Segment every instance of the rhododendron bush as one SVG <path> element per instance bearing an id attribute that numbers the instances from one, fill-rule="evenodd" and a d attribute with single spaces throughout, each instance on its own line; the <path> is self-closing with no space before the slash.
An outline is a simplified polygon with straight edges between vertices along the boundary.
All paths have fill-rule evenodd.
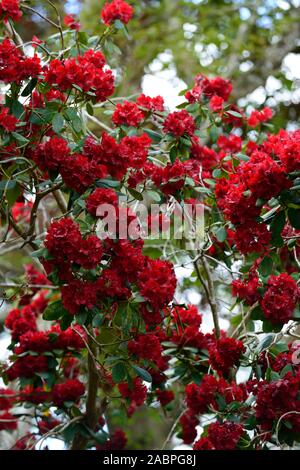
<path id="1" fill-rule="evenodd" d="M 32 263 L 24 265 L 24 275 L 14 279 L 2 274 L 1 287 L 9 311 L 4 322 L 11 339 L 7 360 L 1 364 L 0 431 L 14 436 L 13 449 L 43 449 L 49 436 L 63 441 L 67 449 L 117 450 L 135 447 L 126 434 L 131 422 L 141 413 L 156 413 L 167 428 L 160 447 L 172 446 L 174 435 L 196 450 L 255 450 L 297 446 L 300 441 L 300 363 L 298 354 L 300 237 L 300 130 L 273 132 L 271 109 L 244 110 L 231 101 L 232 83 L 221 77 L 197 76 L 191 88 L 182 92 L 182 104 L 170 113 L 161 96 L 150 97 L 140 93 L 126 98 L 116 95 L 118 71 L 110 68 L 110 58 L 118 52 L 113 38 L 120 33 L 130 40 L 130 22 L 135 10 L 123 0 L 109 0 L 99 14 L 99 36 L 87 37 L 75 16 L 60 17 L 54 7 L 50 20 L 58 32 L 43 42 L 36 37 L 25 44 L 17 32 L 18 25 L 35 6 L 18 0 L 0 1 L 2 36 L 0 47 L 0 77 L 2 93 L 0 112 L 1 147 L 0 151 L 1 243 L 8 250 L 16 244 L 28 252 Z M 176 216 L 188 205 L 204 225 L 194 241 L 192 232 L 174 231 Z M 148 213 L 145 225 L 157 228 L 144 238 L 137 206 L 142 202 L 149 209 L 153 203 L 165 209 L 159 214 Z M 186 302 L 185 289 L 197 289 L 203 300 L 200 307 Z M 106 211 L 114 210 L 115 223 L 112 231 L 105 226 Z M 213 318 L 213 328 L 208 332 L 204 324 L 202 307 Z M 232 324 L 225 330 L 220 327 L 224 315 L 223 300 L 227 305 L 227 318 Z M 181 268 L 188 269 L 188 278 L 176 280 Z M 124 220 L 131 228 L 124 233 Z"/>

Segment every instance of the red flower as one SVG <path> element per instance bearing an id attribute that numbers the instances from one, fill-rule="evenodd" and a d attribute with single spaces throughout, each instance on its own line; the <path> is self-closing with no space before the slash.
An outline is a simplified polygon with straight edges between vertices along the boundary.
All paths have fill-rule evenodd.
<path id="1" fill-rule="evenodd" d="M 12 407 L 15 401 L 14 394 L 15 396 L 15 391 L 7 388 L 5 389 L 0 388 L 0 410 L 7 410 Z"/>
<path id="2" fill-rule="evenodd" d="M 16 125 L 18 121 L 13 115 L 9 114 L 9 109 L 4 107 L 2 107 L 0 113 L 0 124 L 6 132 L 11 132 L 15 130 L 16 126 Z"/>
<path id="3" fill-rule="evenodd" d="M 155 334 L 147 333 L 149 334 L 141 334 L 136 336 L 135 339 L 128 342 L 128 349 L 129 353 L 134 355 L 138 357 L 138 358 L 147 359 L 151 361 L 155 361 L 161 357 L 162 349 L 159 340 Z"/>
<path id="4" fill-rule="evenodd" d="M 273 113 L 271 109 L 267 107 L 266 107 L 261 110 L 262 111 L 255 110 L 251 112 L 250 117 L 249 117 L 247 122 L 250 127 L 256 127 L 259 123 L 264 122 L 266 122 L 272 118 Z"/>
<path id="5" fill-rule="evenodd" d="M 196 128 L 195 123 L 191 115 L 185 110 L 176 111 L 168 115 L 164 122 L 164 132 L 170 133 L 176 137 L 180 137 L 186 134 L 192 136 Z"/>
<path id="6" fill-rule="evenodd" d="M 5 411 L 1 413 L 0 414 L 0 431 L 4 430 L 11 431 L 16 430 L 17 428 L 17 418 L 13 416 L 10 412 L 6 411 Z"/>
<path id="7" fill-rule="evenodd" d="M 267 285 L 268 287 L 261 302 L 261 306 L 265 317 L 275 324 L 282 324 L 287 322 L 291 319 L 299 297 L 299 290 L 297 285 L 293 278 L 286 273 L 282 273 L 277 276 L 273 275 L 269 277 Z"/>
<path id="8" fill-rule="evenodd" d="M 169 303 L 173 298 L 176 286 L 176 279 L 173 267 L 171 263 L 165 261 L 148 259 L 145 269 L 139 274 L 138 285 L 142 296 L 151 303 L 154 308 L 160 308 Z"/>
<path id="9" fill-rule="evenodd" d="M 141 406 L 144 402 L 146 400 L 147 394 L 147 389 L 145 385 L 143 385 L 142 381 L 140 378 L 136 377 L 133 381 L 132 385 L 130 387 L 127 383 L 123 382 L 119 384 L 118 385 L 119 390 L 123 398 L 130 400 L 130 402 L 137 406 Z"/>
<path id="10" fill-rule="evenodd" d="M 41 170 L 60 171 L 61 166 L 64 166 L 69 155 L 70 151 L 68 144 L 64 139 L 56 136 L 53 136 L 50 140 L 35 147 L 32 157 Z"/>
<path id="11" fill-rule="evenodd" d="M 82 382 L 77 379 L 70 379 L 65 382 L 60 384 L 55 384 L 53 388 L 52 395 L 52 399 L 54 404 L 58 407 L 63 407 L 65 402 L 71 402 L 78 403 L 81 397 L 85 392 L 85 387 Z"/>
<path id="12" fill-rule="evenodd" d="M 73 15 L 69 14 L 64 17 L 64 24 L 70 28 L 70 29 L 78 31 L 80 30 L 80 23 L 76 21 Z"/>
<path id="13" fill-rule="evenodd" d="M 129 22 L 133 15 L 134 9 L 127 3 L 122 0 L 114 0 L 110 3 L 106 2 L 101 12 L 101 16 L 105 24 L 110 25 L 115 21 L 119 20 L 125 24 Z"/>
<path id="14" fill-rule="evenodd" d="M 144 119 L 144 113 L 140 110 L 136 104 L 128 101 L 124 101 L 123 104 L 119 103 L 117 104 L 114 112 L 112 118 L 113 123 L 117 126 L 121 126 L 121 125 L 137 127 Z"/>
<path id="15" fill-rule="evenodd" d="M 208 438 L 212 445 L 216 450 L 232 450 L 236 449 L 238 442 L 242 436 L 244 432 L 242 426 L 233 422 L 225 421 L 223 424 L 217 422 L 210 424 L 208 428 Z"/>
<path id="16" fill-rule="evenodd" d="M 15 22 L 19 21 L 22 16 L 22 12 L 20 9 L 20 0 L 1 0 L 0 7 L 0 14 L 1 18 L 3 16 L 5 22 L 7 22 L 10 17 Z"/>
<path id="17" fill-rule="evenodd" d="M 234 339 L 234 338 L 225 337 L 217 340 L 215 345 L 211 346 L 209 353 L 209 359 L 212 366 L 220 375 L 227 375 L 232 367 L 238 364 L 241 356 L 245 349 L 245 348 L 242 342 Z"/>
<path id="18" fill-rule="evenodd" d="M 156 392 L 157 397 L 161 405 L 164 406 L 168 405 L 171 401 L 173 401 L 175 396 L 172 390 L 163 390 L 157 389 Z"/>
<path id="19" fill-rule="evenodd" d="M 78 280 L 74 280 L 67 285 L 62 287 L 61 291 L 62 297 L 62 301 L 65 308 L 73 315 L 77 314 L 81 307 L 85 307 L 88 309 L 92 309 L 96 304 L 97 297 L 97 293 L 95 283 L 89 281 L 85 282 Z"/>
<path id="20" fill-rule="evenodd" d="M 101 188 L 97 188 L 90 194 L 86 201 L 86 208 L 88 212 L 94 216 L 96 216 L 97 208 L 103 204 L 114 205 L 112 206 L 117 206 L 118 200 L 117 194 L 113 190 L 109 189 Z"/>
<path id="21" fill-rule="evenodd" d="M 162 97 L 161 96 L 157 96 L 152 98 L 143 94 L 141 94 L 137 99 L 136 101 L 137 105 L 143 108 L 149 109 L 151 111 L 158 111 L 163 112 L 164 110 L 164 101 Z"/>
<path id="22" fill-rule="evenodd" d="M 188 411 L 181 416 L 180 420 L 180 424 L 182 429 L 181 436 L 185 444 L 191 444 L 197 436 L 197 432 L 196 428 L 198 424 L 198 420 L 192 412 Z"/>
<path id="23" fill-rule="evenodd" d="M 224 100 L 222 97 L 215 95 L 211 98 L 211 99 L 209 104 L 210 108 L 213 112 L 218 112 L 222 111 L 224 102 Z"/>
<path id="24" fill-rule="evenodd" d="M 126 435 L 122 429 L 116 429 L 109 439 L 102 445 L 96 445 L 96 449 L 99 450 L 111 451 L 112 450 L 122 450 L 126 447 L 127 441 Z"/>
<path id="25" fill-rule="evenodd" d="M 34 377 L 35 373 L 42 372 L 48 370 L 48 360 L 46 356 L 35 356 L 27 355 L 22 357 L 17 358 L 13 364 L 6 372 L 8 379 L 11 381 L 21 377 L 30 378 Z"/>

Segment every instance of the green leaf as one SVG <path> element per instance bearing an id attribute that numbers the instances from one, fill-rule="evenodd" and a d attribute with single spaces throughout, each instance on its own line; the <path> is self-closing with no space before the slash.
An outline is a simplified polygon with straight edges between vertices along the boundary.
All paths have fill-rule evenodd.
<path id="1" fill-rule="evenodd" d="M 13 136 L 15 140 L 17 140 L 18 143 L 23 146 L 24 145 L 28 144 L 30 142 L 29 139 L 26 138 L 20 134 L 16 132 L 12 132 L 12 136 Z"/>
<path id="2" fill-rule="evenodd" d="M 120 186 L 120 182 L 115 180 L 107 179 L 99 179 L 98 181 L 97 179 L 96 185 L 97 187 L 112 188 L 117 188 Z"/>
<path id="3" fill-rule="evenodd" d="M 24 89 L 21 94 L 21 96 L 25 97 L 31 94 L 32 92 L 36 86 L 38 81 L 37 78 L 32 78 L 34 79 L 31 79 Z"/>
<path id="4" fill-rule="evenodd" d="M 150 129 L 143 129 L 143 130 L 154 142 L 159 143 L 162 139 L 162 135 L 157 132 Z"/>
<path id="5" fill-rule="evenodd" d="M 135 199 L 139 201 L 143 201 L 143 197 L 142 193 L 141 193 L 133 188 L 128 188 L 128 191 L 134 198 Z"/>
<path id="6" fill-rule="evenodd" d="M 91 104 L 88 102 L 86 105 L 86 109 L 89 115 L 93 116 L 94 114 L 94 110 Z"/>
<path id="7" fill-rule="evenodd" d="M 297 228 L 295 229 L 300 229 L 300 209 L 289 208 L 288 211 L 288 218 L 292 227 Z"/>
<path id="8" fill-rule="evenodd" d="M 257 348 L 257 352 L 261 352 L 263 350 L 268 348 L 272 343 L 274 341 L 275 335 L 274 333 L 270 333 L 266 335 L 259 344 Z"/>
<path id="9" fill-rule="evenodd" d="M 264 277 L 268 277 L 271 274 L 273 266 L 273 260 L 269 257 L 265 256 L 267 257 L 264 257 L 258 268 L 259 273 Z"/>
<path id="10" fill-rule="evenodd" d="M 222 243 L 226 240 L 227 236 L 227 233 L 225 227 L 220 227 L 215 233 L 215 235 L 217 239 L 220 243 Z"/>
<path id="11" fill-rule="evenodd" d="M 123 381 L 126 378 L 127 374 L 127 370 L 124 364 L 125 363 L 120 362 L 113 366 L 112 371 L 112 376 L 113 380 L 115 383 L 119 383 Z"/>
<path id="12" fill-rule="evenodd" d="M 43 319 L 46 320 L 50 320 L 50 321 L 59 319 L 61 317 L 67 313 L 68 313 L 64 307 L 63 306 L 61 300 L 59 300 L 49 304 L 46 308 L 43 314 Z"/>
<path id="13" fill-rule="evenodd" d="M 140 366 L 133 365 L 133 368 L 139 377 L 140 376 L 144 381 L 148 382 L 152 382 L 152 377 L 145 369 L 138 367 Z"/>
<path id="14" fill-rule="evenodd" d="M 92 326 L 96 328 L 100 327 L 104 320 L 104 315 L 103 315 L 99 313 L 100 314 L 96 314 L 94 318 L 93 317 Z"/>
<path id="15" fill-rule="evenodd" d="M 64 126 L 64 120 L 61 114 L 60 113 L 56 113 L 53 117 L 52 122 L 52 127 L 54 131 L 56 134 L 60 134 Z"/>

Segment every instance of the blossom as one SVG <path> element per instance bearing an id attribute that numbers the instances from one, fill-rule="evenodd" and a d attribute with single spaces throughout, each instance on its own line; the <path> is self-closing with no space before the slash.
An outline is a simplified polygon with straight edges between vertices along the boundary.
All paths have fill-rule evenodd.
<path id="1" fill-rule="evenodd" d="M 20 0 L 1 0 L 0 5 L 0 16 L 3 17 L 3 18 L 6 23 L 10 17 L 15 22 L 19 21 L 22 16 L 22 12 L 20 9 Z"/>
<path id="2" fill-rule="evenodd" d="M 103 204 L 107 204 L 115 206 L 117 205 L 118 199 L 117 195 L 114 190 L 103 188 L 97 188 L 89 195 L 86 201 L 86 208 L 88 212 L 94 216 L 96 216 L 97 208 Z"/>
<path id="3" fill-rule="evenodd" d="M 146 94 L 140 94 L 136 101 L 137 105 L 143 108 L 145 108 L 151 111 L 160 111 L 160 112 L 164 111 L 164 100 L 161 96 L 151 97 L 144 95 Z"/>
<path id="4" fill-rule="evenodd" d="M 141 379 L 137 377 L 133 381 L 131 386 L 124 382 L 118 384 L 118 388 L 123 398 L 130 400 L 130 402 L 137 406 L 141 406 L 144 402 L 146 399 L 147 393 L 147 389 L 145 385 L 144 386 Z"/>
<path id="5" fill-rule="evenodd" d="M 238 364 L 242 354 L 246 350 L 242 342 L 233 338 L 225 337 L 217 340 L 215 344 L 209 350 L 209 360 L 212 366 L 219 374 L 223 374 L 227 375 L 232 367 Z"/>
<path id="6" fill-rule="evenodd" d="M 185 110 L 176 111 L 168 115 L 163 124 L 164 132 L 172 134 L 176 137 L 180 137 L 187 133 L 188 136 L 192 136 L 196 128 L 195 123 L 191 115 Z"/>
<path id="7" fill-rule="evenodd" d="M 211 99 L 209 104 L 210 108 L 213 112 L 218 112 L 222 111 L 224 102 L 224 99 L 221 97 L 217 95 L 214 95 Z"/>
<path id="8" fill-rule="evenodd" d="M 9 114 L 9 109 L 5 107 L 1 107 L 0 110 L 0 126 L 7 132 L 11 132 L 15 130 L 18 120 L 13 115 Z"/>
<path id="9" fill-rule="evenodd" d="M 124 101 L 123 104 L 119 103 L 117 104 L 114 112 L 112 118 L 113 123 L 117 126 L 121 126 L 121 125 L 137 127 L 144 119 L 144 114 L 138 107 L 134 102 Z"/>
<path id="10" fill-rule="evenodd" d="M 70 153 L 70 149 L 66 140 L 60 137 L 55 136 L 43 143 L 36 146 L 32 154 L 32 159 L 34 160 L 41 170 L 60 171 L 61 166 L 65 164 L 68 157 Z"/>
<path id="11" fill-rule="evenodd" d="M 172 300 L 176 286 L 176 279 L 172 265 L 168 262 L 159 260 L 153 260 L 149 259 L 145 267 L 141 272 L 138 280 L 138 284 L 141 295 L 150 302 L 153 307 L 161 307 L 167 304 Z"/>
<path id="12" fill-rule="evenodd" d="M 208 439 L 211 444 L 215 450 L 232 450 L 236 449 L 238 442 L 242 436 L 244 432 L 242 426 L 232 422 L 226 421 L 222 423 L 217 422 L 210 424 L 208 428 Z"/>
<path id="13" fill-rule="evenodd" d="M 63 383 L 59 383 L 54 385 L 52 393 L 52 399 L 54 404 L 58 407 L 63 407 L 65 402 L 71 402 L 78 403 L 81 397 L 85 392 L 85 388 L 84 384 L 77 379 L 68 379 Z"/>
<path id="14" fill-rule="evenodd" d="M 114 21 L 119 20 L 125 24 L 127 24 L 131 19 L 133 15 L 134 10 L 128 3 L 121 0 L 114 0 L 110 3 L 106 2 L 101 12 L 101 17 L 105 24 L 109 25 L 113 24 Z"/>
<path id="15" fill-rule="evenodd" d="M 162 390 L 158 389 L 157 388 L 156 393 L 158 400 L 162 406 L 166 406 L 167 405 L 172 401 L 174 400 L 175 396 L 172 390 Z"/>
<path id="16" fill-rule="evenodd" d="M 76 21 L 76 20 L 73 15 L 69 14 L 64 17 L 64 24 L 69 27 L 69 28 L 73 30 L 78 31 L 80 30 L 80 23 Z"/>
<path id="17" fill-rule="evenodd" d="M 261 301 L 261 306 L 265 317 L 275 324 L 282 324 L 287 322 L 291 319 L 299 297 L 299 290 L 297 285 L 293 278 L 286 273 L 282 273 L 277 276 L 273 275 L 269 277 L 267 284 L 267 289 Z"/>
<path id="18" fill-rule="evenodd" d="M 250 117 L 249 117 L 247 122 L 250 127 L 256 127 L 259 123 L 263 123 L 266 122 L 271 119 L 273 114 L 272 110 L 268 107 L 264 107 L 261 111 L 255 110 L 251 112 Z"/>
<path id="19" fill-rule="evenodd" d="M 72 281 L 61 289 L 62 297 L 62 302 L 65 308 L 73 315 L 77 314 L 81 307 L 85 307 L 88 309 L 92 309 L 96 305 L 97 297 L 97 293 L 95 283 L 88 281 L 84 282 L 79 280 Z"/>

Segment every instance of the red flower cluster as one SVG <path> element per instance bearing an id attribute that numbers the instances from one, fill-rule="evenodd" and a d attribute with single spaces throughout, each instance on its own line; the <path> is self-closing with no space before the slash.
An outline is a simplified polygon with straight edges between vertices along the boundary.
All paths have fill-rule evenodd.
<path id="1" fill-rule="evenodd" d="M 127 136 L 121 139 L 119 143 L 111 136 L 103 132 L 101 142 L 99 145 L 91 138 L 87 139 L 84 145 L 84 153 L 91 161 L 95 165 L 105 168 L 110 175 L 115 178 L 120 179 L 124 176 L 129 168 L 139 169 L 146 161 L 151 140 L 145 133 L 139 136 Z"/>
<path id="2" fill-rule="evenodd" d="M 299 290 L 296 283 L 292 277 L 285 273 L 282 273 L 277 276 L 270 276 L 267 285 L 267 289 L 261 301 L 261 306 L 265 317 L 275 324 L 282 324 L 287 322 L 291 319 L 297 303 L 299 299 Z"/>
<path id="3" fill-rule="evenodd" d="M 141 94 L 137 99 L 136 101 L 137 105 L 150 111 L 156 111 L 163 112 L 164 110 L 164 101 L 162 97 L 161 96 L 151 97 Z"/>
<path id="4" fill-rule="evenodd" d="M 135 337 L 135 339 L 128 342 L 128 349 L 129 353 L 134 355 L 138 357 L 138 358 L 147 359 L 151 361 L 155 361 L 161 359 L 162 348 L 159 340 L 155 334 L 149 333 L 147 334 L 140 334 Z"/>
<path id="5" fill-rule="evenodd" d="M 53 388 L 52 395 L 53 404 L 59 407 L 63 407 L 65 402 L 71 402 L 78 403 L 81 397 L 85 392 L 85 387 L 82 382 L 77 379 L 70 379 L 65 382 L 60 384 L 55 384 Z"/>
<path id="6" fill-rule="evenodd" d="M 0 81 L 3 81 L 5 83 L 10 83 L 14 82 L 19 83 L 23 80 L 30 78 L 37 78 L 41 71 L 41 67 L 40 60 L 37 56 L 31 57 L 26 57 L 22 55 L 20 48 L 18 48 L 8 39 L 4 39 L 0 46 Z"/>
<path id="7" fill-rule="evenodd" d="M 96 216 L 97 210 L 98 207 L 104 204 L 109 205 L 117 206 L 118 200 L 116 193 L 112 189 L 97 188 L 90 194 L 86 201 L 86 208 L 88 212 L 94 216 Z"/>
<path id="8" fill-rule="evenodd" d="M 210 347 L 209 354 L 209 359 L 212 366 L 220 375 L 228 375 L 228 374 L 233 366 L 238 364 L 241 356 L 244 351 L 245 351 L 245 347 L 242 342 L 234 339 L 234 338 L 225 337 L 217 340 L 215 344 Z"/>
<path id="9" fill-rule="evenodd" d="M 0 126 L 7 132 L 11 132 L 15 130 L 16 126 L 16 125 L 18 121 L 13 115 L 9 114 L 9 109 L 4 107 L 3 107 L 1 108 L 0 109 Z"/>
<path id="10" fill-rule="evenodd" d="M 191 137 L 194 133 L 196 128 L 195 123 L 191 115 L 185 110 L 180 111 L 176 111 L 168 115 L 164 122 L 163 127 L 164 132 L 172 134 L 175 137 L 180 137 L 186 134 Z"/>
<path id="11" fill-rule="evenodd" d="M 254 127 L 258 126 L 259 123 L 263 123 L 266 122 L 272 118 L 273 113 L 271 109 L 267 107 L 266 107 L 261 110 L 262 111 L 255 110 L 251 112 L 250 116 L 247 121 L 247 122 L 250 127 Z"/>
<path id="12" fill-rule="evenodd" d="M 92 269 L 98 265 L 102 257 L 103 251 L 101 242 L 97 236 L 93 235 L 89 235 L 87 238 L 83 239 L 78 225 L 71 218 L 64 218 L 60 220 L 52 222 L 49 228 L 45 241 L 45 246 L 54 258 L 56 264 L 69 267 L 75 263 L 80 265 L 86 269 Z"/>
<path id="13" fill-rule="evenodd" d="M 19 21 L 22 16 L 22 12 L 20 9 L 20 0 L 1 0 L 0 5 L 0 17 L 6 22 L 7 22 L 9 18 L 16 22 Z"/>
<path id="14" fill-rule="evenodd" d="M 77 21 L 76 20 L 73 15 L 69 14 L 64 17 L 64 24 L 69 27 L 69 28 L 73 30 L 78 31 L 80 30 L 80 23 Z"/>
<path id="15" fill-rule="evenodd" d="M 173 298 L 176 286 L 176 279 L 173 267 L 171 263 L 165 261 L 148 259 L 145 268 L 140 274 L 138 280 L 138 284 L 141 295 L 150 302 L 154 309 L 158 309 L 169 303 Z"/>
<path id="16" fill-rule="evenodd" d="M 147 389 L 145 385 L 144 386 L 140 378 L 136 377 L 132 382 L 131 386 L 130 384 L 123 382 L 118 384 L 118 388 L 123 398 L 130 401 L 129 411 L 130 415 L 136 407 L 143 405 L 146 399 L 147 395 Z"/>
<path id="17" fill-rule="evenodd" d="M 216 96 L 227 102 L 232 91 L 232 85 L 230 81 L 226 80 L 221 77 L 217 77 L 210 79 L 201 74 L 195 78 L 195 83 L 193 89 L 187 92 L 185 96 L 188 101 L 192 103 L 199 101 L 203 96 L 209 99 L 214 98 L 213 107 L 216 102 L 214 97 Z M 220 106 L 221 101 L 218 99 L 218 106 Z"/>
<path id="18" fill-rule="evenodd" d="M 59 172 L 61 168 L 65 165 L 68 158 L 70 154 L 70 150 L 67 142 L 62 138 L 55 136 L 43 143 L 36 146 L 32 154 L 32 158 L 41 170 L 46 170 L 55 171 Z"/>
<path id="19" fill-rule="evenodd" d="M 299 416 L 300 408 L 299 392 L 300 382 L 299 376 L 294 377 L 289 371 L 282 379 L 268 383 L 264 381 L 259 383 L 256 400 L 255 415 L 263 430 L 271 430 L 280 417 L 290 412 L 283 420 L 291 425 L 294 432 L 300 432 L 300 420 Z"/>
<path id="20" fill-rule="evenodd" d="M 202 438 L 194 444 L 193 450 L 233 450 L 237 448 L 237 445 L 244 432 L 242 426 L 233 422 L 226 421 L 223 423 L 218 422 L 210 424 L 207 431 L 208 435 Z"/>
<path id="21" fill-rule="evenodd" d="M 89 92 L 95 97 L 98 102 L 103 101 L 113 94 L 114 90 L 114 79 L 112 71 L 108 69 L 104 69 L 105 63 L 105 59 L 103 55 L 100 51 L 95 52 L 91 48 L 82 55 L 77 56 L 77 58 L 70 58 L 63 61 L 56 59 L 52 60 L 46 70 L 44 79 L 47 83 L 58 87 L 60 91 L 64 91 L 71 90 L 75 84 L 78 87 L 85 93 Z"/>
<path id="22" fill-rule="evenodd" d="M 122 0 L 114 0 L 110 3 L 106 2 L 102 10 L 101 15 L 102 19 L 106 25 L 110 25 L 114 23 L 114 21 L 119 20 L 125 24 L 127 24 L 131 20 L 134 11 L 132 7 L 127 3 Z"/>
<path id="23" fill-rule="evenodd" d="M 117 126 L 127 126 L 138 127 L 143 120 L 145 116 L 144 114 L 134 102 L 124 101 L 123 104 L 119 103 L 117 104 L 114 112 L 112 118 L 113 123 Z"/>

